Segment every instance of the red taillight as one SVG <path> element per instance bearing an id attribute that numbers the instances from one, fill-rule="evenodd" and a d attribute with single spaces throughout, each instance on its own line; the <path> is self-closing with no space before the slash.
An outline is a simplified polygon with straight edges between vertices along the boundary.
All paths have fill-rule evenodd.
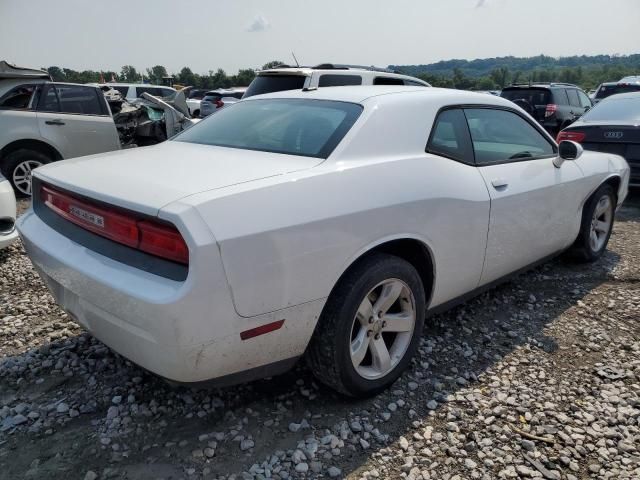
<path id="1" fill-rule="evenodd" d="M 42 186 L 40 192 L 41 198 L 45 205 L 65 219 L 85 229 L 121 244 L 179 263 L 188 264 L 188 247 L 178 230 L 173 226 L 149 220 L 143 220 L 120 210 L 106 206 L 99 206 L 87 201 L 75 197 L 46 186 Z"/>
<path id="2" fill-rule="evenodd" d="M 220 99 L 219 99 L 215 101 L 216 108 L 222 108 L 224 106 L 224 102 Z"/>
<path id="3" fill-rule="evenodd" d="M 184 240 L 178 230 L 174 227 L 156 224 L 147 220 L 138 222 L 138 227 L 140 234 L 140 242 L 138 246 L 139 249 L 148 253 L 175 261 L 181 263 L 188 264 L 188 248 Z"/>
<path id="4" fill-rule="evenodd" d="M 548 117 L 552 116 L 557 110 L 557 105 L 555 104 L 547 104 L 545 110 L 545 118 Z"/>
<path id="5" fill-rule="evenodd" d="M 582 142 L 585 138 L 586 134 L 582 132 L 572 131 L 561 131 L 557 136 L 556 142 L 558 143 L 564 140 L 574 141 L 578 143 Z"/>

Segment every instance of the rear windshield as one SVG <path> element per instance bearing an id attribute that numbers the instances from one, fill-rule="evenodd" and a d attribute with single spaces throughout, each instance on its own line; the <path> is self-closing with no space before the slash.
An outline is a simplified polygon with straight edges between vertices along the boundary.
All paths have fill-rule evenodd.
<path id="1" fill-rule="evenodd" d="M 327 158 L 356 121 L 362 110 L 360 105 L 351 103 L 321 100 L 287 99 L 266 99 L 239 102 L 221 110 L 175 137 L 174 140 L 184 142 L 320 158 Z"/>
<path id="2" fill-rule="evenodd" d="M 581 120 L 586 122 L 607 121 L 621 121 L 625 122 L 630 121 L 640 121 L 640 92 L 636 98 L 618 98 L 612 97 L 604 101 L 600 102 L 583 116 Z"/>
<path id="3" fill-rule="evenodd" d="M 608 86 L 604 85 L 600 87 L 594 98 L 599 100 L 610 96 L 616 94 L 632 92 L 640 91 L 640 84 L 636 85 L 625 85 L 619 84 Z"/>
<path id="4" fill-rule="evenodd" d="M 259 75 L 252 81 L 243 97 L 244 98 L 248 98 L 252 96 L 269 93 L 281 91 L 302 89 L 303 88 L 306 77 L 301 75 Z"/>
<path id="5" fill-rule="evenodd" d="M 519 100 L 525 100 L 533 106 L 538 105 L 545 105 L 550 103 L 550 93 L 548 89 L 525 88 L 518 88 L 516 89 L 506 89 L 502 91 L 501 96 L 502 97 L 512 101 Z"/>

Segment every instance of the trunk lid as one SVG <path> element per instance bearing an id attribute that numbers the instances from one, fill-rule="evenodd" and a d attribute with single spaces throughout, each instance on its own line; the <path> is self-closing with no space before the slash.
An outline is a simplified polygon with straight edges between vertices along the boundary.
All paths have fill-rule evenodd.
<path id="1" fill-rule="evenodd" d="M 194 194 L 310 168 L 321 162 L 322 159 L 169 141 L 155 146 L 124 150 L 51 163 L 37 169 L 34 174 L 43 181 L 78 194 L 124 208 L 155 216 L 162 207 L 181 198 Z"/>

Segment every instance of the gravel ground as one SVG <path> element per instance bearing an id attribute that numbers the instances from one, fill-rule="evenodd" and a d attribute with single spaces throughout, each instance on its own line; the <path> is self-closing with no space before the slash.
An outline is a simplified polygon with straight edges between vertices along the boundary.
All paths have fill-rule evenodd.
<path id="1" fill-rule="evenodd" d="M 445 480 L 531 478 L 560 479 L 640 479 L 640 195 L 636 194 L 619 213 L 607 255 L 594 265 L 574 265 L 558 259 L 521 276 L 460 307 L 428 320 L 414 366 L 386 393 L 361 401 L 348 400 L 317 384 L 304 366 L 277 378 L 220 390 L 198 391 L 174 389 L 119 356 L 76 326 L 53 302 L 18 243 L 0 254 L 0 477 L 4 479 L 172 479 L 257 478 L 440 479 Z"/>

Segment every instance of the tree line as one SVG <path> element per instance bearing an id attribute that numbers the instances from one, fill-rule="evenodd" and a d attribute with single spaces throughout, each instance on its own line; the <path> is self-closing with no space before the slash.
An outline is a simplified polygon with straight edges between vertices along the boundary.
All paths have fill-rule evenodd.
<path id="1" fill-rule="evenodd" d="M 144 82 L 154 84 L 163 84 L 163 78 L 171 76 L 176 84 L 206 89 L 227 88 L 234 86 L 248 86 L 256 75 L 256 70 L 248 68 L 239 70 L 236 74 L 228 75 L 223 69 L 211 70 L 206 74 L 195 73 L 188 67 L 182 68 L 179 73 L 174 73 L 170 75 L 164 66 L 157 65 L 139 72 L 134 66 L 126 65 L 121 68 L 120 72 L 109 70 L 91 70 L 77 71 L 72 69 L 55 66 L 44 68 L 54 81 L 77 83 L 97 83 L 114 81 L 128 83 L 139 83 Z M 262 70 L 284 64 L 279 61 L 272 61 L 262 66 Z"/>
<path id="2" fill-rule="evenodd" d="M 450 60 L 424 65 L 392 65 L 388 68 L 423 79 L 434 86 L 470 90 L 489 90 L 500 89 L 512 83 L 543 82 L 563 82 L 577 84 L 586 90 L 597 87 L 601 82 L 616 81 L 625 76 L 640 74 L 640 54 L 624 56 L 612 56 L 606 55 L 563 57 L 558 59 L 542 55 L 535 57 L 506 57 L 472 60 Z M 163 78 L 170 76 L 165 66 L 157 65 L 140 72 L 132 65 L 125 65 L 118 71 L 102 70 L 98 71 L 90 70 L 81 71 L 53 66 L 46 68 L 53 80 L 77 83 L 94 83 L 113 80 L 121 82 L 134 83 L 144 82 L 162 84 Z M 257 73 L 253 68 L 240 69 L 237 73 L 229 75 L 223 69 L 211 70 L 206 74 L 195 73 L 188 67 L 184 67 L 177 73 L 173 73 L 174 83 L 205 89 L 228 88 L 234 86 L 248 86 Z M 272 68 L 283 63 L 277 60 L 263 64 L 262 69 Z"/>
<path id="3" fill-rule="evenodd" d="M 389 68 L 424 79 L 435 86 L 464 89 L 487 90 L 499 89 L 512 83 L 543 82 L 563 82 L 576 84 L 587 90 L 596 87 L 602 82 L 616 81 L 625 76 L 640 74 L 640 54 L 622 56 L 614 55 L 576 56 L 555 58 L 543 55 L 532 57 L 504 57 L 470 60 L 448 60 L 431 64 L 415 65 L 393 65 Z"/>

